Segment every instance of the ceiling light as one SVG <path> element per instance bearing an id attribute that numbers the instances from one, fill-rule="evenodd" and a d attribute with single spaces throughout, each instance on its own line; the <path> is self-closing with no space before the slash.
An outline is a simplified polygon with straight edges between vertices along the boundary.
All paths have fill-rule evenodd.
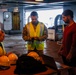
<path id="1" fill-rule="evenodd" d="M 34 0 L 37 1 L 44 1 L 42 0 Z"/>

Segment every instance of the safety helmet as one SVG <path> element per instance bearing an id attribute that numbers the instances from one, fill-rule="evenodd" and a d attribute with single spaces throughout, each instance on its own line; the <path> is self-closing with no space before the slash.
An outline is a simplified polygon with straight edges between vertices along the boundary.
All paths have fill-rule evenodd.
<path id="1" fill-rule="evenodd" d="M 0 66 L 10 66 L 10 62 L 8 57 L 4 55 L 2 56 L 0 56 Z"/>
<path id="2" fill-rule="evenodd" d="M 37 60 L 40 60 L 40 56 L 38 55 L 39 54 L 33 51 L 31 52 L 30 52 L 26 55 L 29 56 L 30 56 Z"/>
<path id="3" fill-rule="evenodd" d="M 18 58 L 18 57 L 15 53 L 11 53 L 8 55 L 9 61 L 10 59 L 10 64 L 16 64 L 16 62 Z"/>

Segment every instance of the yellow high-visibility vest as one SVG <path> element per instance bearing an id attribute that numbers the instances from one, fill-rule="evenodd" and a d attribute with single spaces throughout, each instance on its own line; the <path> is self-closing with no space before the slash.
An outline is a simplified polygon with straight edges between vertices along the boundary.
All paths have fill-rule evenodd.
<path id="1" fill-rule="evenodd" d="M 0 42 L 0 56 L 3 55 L 7 54 L 6 53 L 6 51 L 5 51 L 3 42 Z"/>
<path id="2" fill-rule="evenodd" d="M 38 23 L 37 27 L 36 25 L 36 30 L 34 30 L 34 28 L 31 22 L 27 25 L 27 27 L 29 34 L 30 37 L 39 37 L 43 35 L 44 27 L 45 26 L 41 23 Z M 41 41 L 34 40 L 34 42 L 30 41 L 28 42 L 27 47 L 28 50 L 34 50 L 35 47 L 37 50 L 44 50 L 44 43 L 45 42 Z"/>

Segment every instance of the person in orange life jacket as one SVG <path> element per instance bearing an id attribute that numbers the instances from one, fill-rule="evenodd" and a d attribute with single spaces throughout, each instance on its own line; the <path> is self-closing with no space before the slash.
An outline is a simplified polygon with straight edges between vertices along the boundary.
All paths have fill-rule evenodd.
<path id="1" fill-rule="evenodd" d="M 75 70 L 76 66 L 76 53 L 75 55 L 76 51 L 76 24 L 73 19 L 73 11 L 72 11 L 68 9 L 66 10 L 62 13 L 62 18 L 63 20 L 67 25 L 64 30 L 63 37 L 63 41 L 61 46 L 58 52 L 59 55 L 61 55 L 64 63 L 65 64 L 72 67 L 71 71 L 70 69 L 69 71 L 69 75 L 76 75 L 75 71 L 76 72 Z"/>
<path id="2" fill-rule="evenodd" d="M 6 52 L 4 48 L 3 41 L 5 37 L 5 34 L 3 30 L 0 30 L 0 56 L 4 55 L 5 53 L 6 55 Z"/>
<path id="3" fill-rule="evenodd" d="M 40 54 L 42 54 L 44 49 L 44 42 L 47 38 L 48 36 L 48 32 L 47 28 L 43 23 L 38 21 L 38 13 L 36 11 L 32 11 L 30 15 L 31 21 L 30 23 L 29 21 L 28 25 L 27 23 L 23 29 L 22 36 L 22 37 L 26 42 L 27 40 L 28 45 L 27 43 L 27 48 L 28 52 L 33 51 L 35 51 L 39 53 Z"/>

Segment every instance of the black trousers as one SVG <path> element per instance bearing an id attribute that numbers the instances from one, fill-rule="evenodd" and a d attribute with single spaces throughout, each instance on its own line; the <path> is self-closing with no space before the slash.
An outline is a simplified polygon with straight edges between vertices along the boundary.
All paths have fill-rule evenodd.
<path id="1" fill-rule="evenodd" d="M 64 64 L 72 67 L 76 67 L 76 57 L 72 58 L 71 61 L 67 61 L 66 58 L 67 57 L 62 56 L 62 61 L 63 59 Z"/>

